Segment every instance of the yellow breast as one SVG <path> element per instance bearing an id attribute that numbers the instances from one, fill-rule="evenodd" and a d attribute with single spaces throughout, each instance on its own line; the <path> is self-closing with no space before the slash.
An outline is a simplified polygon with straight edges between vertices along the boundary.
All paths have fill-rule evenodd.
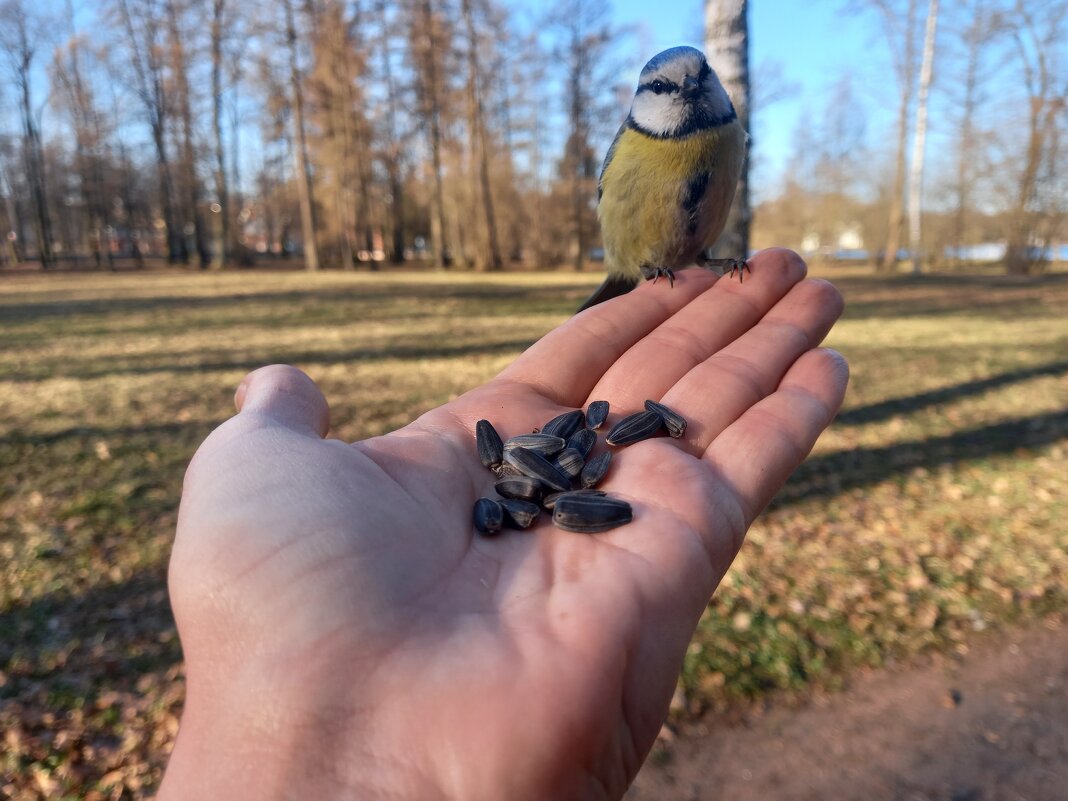
<path id="1" fill-rule="evenodd" d="M 622 131 L 602 176 L 602 195 L 598 209 L 609 272 L 637 277 L 643 264 L 679 268 L 695 258 L 696 253 L 721 234 L 744 157 L 745 135 L 737 121 L 682 138 L 657 139 L 627 128 Z M 683 209 L 684 198 L 692 179 L 702 174 L 710 174 L 702 223 L 696 234 L 687 237 Z"/>

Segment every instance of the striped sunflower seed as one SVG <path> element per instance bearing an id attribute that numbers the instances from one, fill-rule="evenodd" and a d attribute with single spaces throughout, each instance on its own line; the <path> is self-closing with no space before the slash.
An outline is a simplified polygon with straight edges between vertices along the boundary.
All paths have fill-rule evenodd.
<path id="1" fill-rule="evenodd" d="M 539 480 L 523 475 L 501 479 L 494 484 L 496 492 L 504 498 L 515 499 L 537 503 L 541 500 L 544 490 L 544 486 Z"/>
<path id="2" fill-rule="evenodd" d="M 585 416 L 582 410 L 576 409 L 562 414 L 555 417 L 544 425 L 541 430 L 541 434 L 558 436 L 566 440 L 580 428 L 583 424 Z"/>
<path id="3" fill-rule="evenodd" d="M 582 455 L 584 459 L 588 456 L 596 441 L 596 433 L 592 430 L 588 428 L 581 428 L 572 435 L 568 441 L 566 447 L 575 449 Z"/>
<path id="4" fill-rule="evenodd" d="M 540 507 L 534 503 L 519 499 L 505 499 L 498 503 L 503 508 L 506 522 L 519 529 L 526 529 L 534 523 L 540 514 Z"/>
<path id="5" fill-rule="evenodd" d="M 590 429 L 599 429 L 605 422 L 609 412 L 609 402 L 601 400 L 591 402 L 586 413 L 586 426 Z"/>
<path id="6" fill-rule="evenodd" d="M 583 468 L 580 475 L 580 482 L 584 488 L 592 488 L 599 484 L 603 479 L 607 472 L 611 462 L 612 457 L 612 453 L 606 451 L 590 460 Z"/>
<path id="7" fill-rule="evenodd" d="M 504 460 L 521 471 L 524 475 L 537 479 L 554 490 L 563 491 L 570 489 L 570 477 L 540 454 L 536 452 L 523 447 L 515 447 L 510 450 L 505 450 Z"/>
<path id="8" fill-rule="evenodd" d="M 476 501 L 474 508 L 474 525 L 479 532 L 486 536 L 492 536 L 498 534 L 503 526 L 504 518 L 504 509 L 497 501 L 487 498 L 481 498 Z"/>
<path id="9" fill-rule="evenodd" d="M 503 463 L 491 469 L 498 479 L 520 476 L 523 475 L 518 469 L 507 463 Z"/>
<path id="10" fill-rule="evenodd" d="M 556 492 L 545 495 L 542 501 L 542 506 L 547 510 L 553 510 L 556 502 L 560 497 L 573 494 L 586 495 L 593 495 L 603 497 L 607 494 L 606 491 L 588 488 L 572 490 L 565 492 Z"/>
<path id="11" fill-rule="evenodd" d="M 572 448 L 565 448 L 557 457 L 555 462 L 558 467 L 572 479 L 577 477 L 581 472 L 584 466 L 585 461 L 582 454 L 579 451 Z"/>
<path id="12" fill-rule="evenodd" d="M 606 436 L 606 442 L 611 445 L 621 446 L 635 443 L 655 436 L 660 430 L 663 425 L 663 419 L 657 412 L 645 411 L 629 415 L 615 425 Z"/>
<path id="13" fill-rule="evenodd" d="M 558 527 L 570 531 L 582 533 L 595 533 L 605 531 L 629 523 L 633 518 L 633 511 L 630 504 L 620 499 L 603 496 L 568 493 L 556 499 L 553 511 L 553 521 Z"/>
<path id="14" fill-rule="evenodd" d="M 658 402 L 651 400 L 646 400 L 644 406 L 647 411 L 654 412 L 660 415 L 663 421 L 663 425 L 671 437 L 676 438 L 682 437 L 686 430 L 687 422 L 682 416 L 668 407 Z"/>
<path id="15" fill-rule="evenodd" d="M 564 449 L 566 442 L 564 438 L 544 433 L 517 435 L 504 442 L 504 452 L 520 447 L 549 456 L 555 455 Z"/>
<path id="16" fill-rule="evenodd" d="M 476 441 L 479 458 L 483 466 L 491 469 L 500 465 L 503 460 L 503 443 L 499 435 L 488 420 L 483 419 L 476 422 Z"/>

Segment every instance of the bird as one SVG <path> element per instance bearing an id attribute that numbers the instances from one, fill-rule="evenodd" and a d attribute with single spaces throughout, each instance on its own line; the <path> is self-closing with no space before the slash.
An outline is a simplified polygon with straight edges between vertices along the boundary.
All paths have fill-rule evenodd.
<path id="1" fill-rule="evenodd" d="M 598 212 L 608 277 L 578 311 L 630 291 L 643 279 L 666 278 L 674 284 L 674 271 L 691 265 L 733 274 L 751 270 L 744 258 L 713 259 L 704 254 L 723 231 L 746 155 L 748 137 L 724 88 L 700 49 L 680 45 L 657 54 L 642 68 L 630 110 L 605 156 L 598 181 Z"/>

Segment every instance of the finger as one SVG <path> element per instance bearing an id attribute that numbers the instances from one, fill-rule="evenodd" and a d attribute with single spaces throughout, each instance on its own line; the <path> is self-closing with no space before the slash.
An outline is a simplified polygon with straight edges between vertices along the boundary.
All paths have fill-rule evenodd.
<path id="1" fill-rule="evenodd" d="M 591 396 L 609 399 L 616 410 L 626 412 L 640 409 L 645 399 L 661 397 L 686 374 L 753 326 L 805 276 L 807 269 L 803 260 L 791 251 L 776 249 L 760 252 L 752 260 L 752 277 L 742 282 L 721 280 L 639 341 L 616 361 L 597 384 Z"/>
<path id="2" fill-rule="evenodd" d="M 595 384 L 609 367 L 636 343 L 719 280 L 714 274 L 693 270 L 679 274 L 673 288 L 663 282 L 646 282 L 629 293 L 586 310 L 542 338 L 501 374 L 500 378 L 529 385 L 559 405 L 576 407 L 583 404 Z"/>
<path id="3" fill-rule="evenodd" d="M 286 365 L 270 365 L 256 370 L 246 376 L 235 393 L 235 403 L 240 415 L 260 415 L 279 425 L 297 432 L 321 438 L 329 431 L 329 408 L 324 396 L 311 378 L 297 368 Z"/>
<path id="4" fill-rule="evenodd" d="M 703 457 L 734 490 L 747 527 L 763 509 L 810 452 L 820 434 L 829 424 L 841 405 L 848 380 L 848 366 L 841 354 L 829 349 L 817 349 L 808 352 L 796 361 L 783 378 L 776 390 L 747 411 L 712 442 Z"/>
<path id="5" fill-rule="evenodd" d="M 694 455 L 701 455 L 715 438 L 752 406 L 776 390 L 789 368 L 803 354 L 819 345 L 842 312 L 843 298 L 834 286 L 820 279 L 806 279 L 792 288 L 753 328 L 694 368 L 660 398 L 664 404 L 677 411 L 688 421 L 685 437 L 678 441 Z"/>

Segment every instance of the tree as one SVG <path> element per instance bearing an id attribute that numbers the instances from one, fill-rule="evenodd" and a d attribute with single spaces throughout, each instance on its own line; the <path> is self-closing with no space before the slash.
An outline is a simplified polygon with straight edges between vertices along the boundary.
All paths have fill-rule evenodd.
<path id="1" fill-rule="evenodd" d="M 932 77 L 938 9 L 938 0 L 930 0 L 926 25 L 925 39 L 917 103 L 916 127 L 909 176 L 909 216 L 910 248 L 914 273 L 920 273 L 922 265 L 921 221 L 922 209 L 922 183 L 927 116 L 927 101 Z"/>
<path id="2" fill-rule="evenodd" d="M 230 209 L 223 136 L 223 93 L 224 45 L 228 28 L 227 19 L 226 0 L 212 0 L 212 11 L 210 33 L 211 69 L 212 123 L 215 191 L 218 205 L 215 242 L 213 249 L 213 266 L 217 269 L 226 266 L 232 246 L 230 240 Z"/>
<path id="3" fill-rule="evenodd" d="M 296 177 L 300 209 L 305 268 L 310 271 L 318 271 L 319 265 L 314 207 L 314 197 L 311 174 L 308 162 L 308 155 L 302 72 L 299 65 L 297 33 L 291 0 L 282 0 L 285 19 L 285 35 L 288 58 L 294 137 L 293 143 L 296 169 Z"/>
<path id="4" fill-rule="evenodd" d="M 734 104 L 740 123 L 751 136 L 748 22 L 748 0 L 705 0 L 705 30 L 706 56 Z M 732 207 L 724 231 L 713 249 L 713 256 L 743 258 L 748 255 L 751 218 L 749 182 L 749 161 L 748 157 L 740 175 Z"/>
<path id="5" fill-rule="evenodd" d="M 0 46 L 6 57 L 5 61 L 18 93 L 23 136 L 23 163 L 32 201 L 32 218 L 39 259 L 44 268 L 52 267 L 55 262 L 52 246 L 52 226 L 47 201 L 43 152 L 37 116 L 32 99 L 32 82 L 31 73 L 34 61 L 45 34 L 45 21 L 29 12 L 21 0 L 5 0 L 0 6 L 0 17 L 6 21 L 0 27 Z"/>
<path id="6" fill-rule="evenodd" d="M 1006 267 L 1009 273 L 1024 274 L 1036 271 L 1042 263 L 1041 252 L 1048 243 L 1056 222 L 1063 211 L 1063 200 L 1057 200 L 1059 132 L 1068 108 L 1068 79 L 1058 62 L 1068 21 L 1068 2 L 1061 0 L 1031 3 L 1017 0 L 1010 16 L 1010 28 L 1023 74 L 1027 101 L 1027 138 L 1013 206 L 1010 211 Z M 1043 184 L 1053 188 L 1050 198 L 1043 197 Z"/>

